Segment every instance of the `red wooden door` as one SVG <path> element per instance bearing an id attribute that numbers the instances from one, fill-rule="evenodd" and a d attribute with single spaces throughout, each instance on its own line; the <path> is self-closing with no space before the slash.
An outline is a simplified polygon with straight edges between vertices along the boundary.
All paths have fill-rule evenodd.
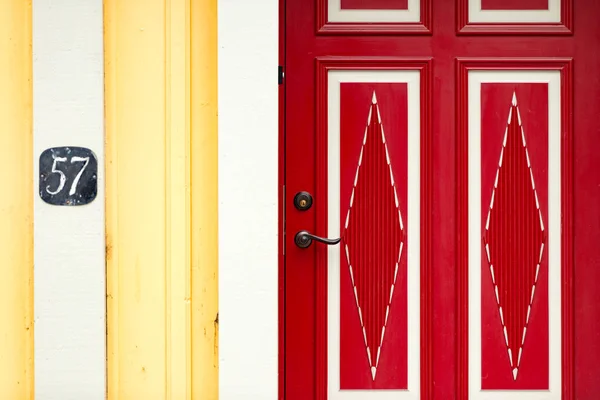
<path id="1" fill-rule="evenodd" d="M 600 56 L 598 52 L 600 3 L 592 0 L 284 0 L 284 138 L 282 279 L 281 358 L 280 394 L 287 399 L 381 400 L 436 399 L 486 400 L 597 399 L 600 395 L 599 370 L 600 291 L 596 290 L 600 276 L 599 156 Z M 300 231 L 339 241 L 331 245 L 314 240 L 308 246 Z M 309 193 L 305 211 L 293 202 L 299 192 Z"/>

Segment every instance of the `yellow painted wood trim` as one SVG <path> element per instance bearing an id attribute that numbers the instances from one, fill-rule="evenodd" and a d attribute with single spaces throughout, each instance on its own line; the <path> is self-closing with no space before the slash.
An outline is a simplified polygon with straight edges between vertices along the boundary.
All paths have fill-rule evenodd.
<path id="1" fill-rule="evenodd" d="M 119 241 L 118 222 L 119 198 L 118 193 L 119 181 L 118 154 L 117 150 L 118 146 L 116 133 L 118 124 L 117 62 L 117 13 L 115 1 L 104 1 L 104 43 L 105 95 L 105 171 L 106 180 L 105 187 L 105 202 L 106 236 L 105 241 L 106 251 L 107 311 L 107 399 L 120 399 L 121 388 L 119 383 L 121 376 L 119 357 L 119 322 L 120 318 L 119 309 L 120 292 L 118 264 L 119 258 Z"/>
<path id="2" fill-rule="evenodd" d="M 34 399 L 33 288 L 33 197 L 32 179 L 33 175 L 32 104 L 32 17 L 31 0 L 7 0 L 2 2 L 0 17 L 0 147 L 5 150 L 3 156 L 4 168 L 0 168 L 0 180 L 4 189 L 0 201 L 0 389 L 2 399 Z"/>
<path id="3" fill-rule="evenodd" d="M 166 83 L 166 163 L 167 173 L 166 196 L 167 200 L 166 239 L 167 257 L 166 261 L 167 325 L 167 361 L 166 398 L 170 400 L 191 399 L 191 317 L 190 220 L 190 95 L 189 88 L 190 76 L 189 71 L 190 7 L 189 0 L 166 0 Z"/>
<path id="4" fill-rule="evenodd" d="M 171 205 L 174 196 L 171 192 L 172 173 L 171 142 L 174 138 L 172 114 L 177 111 L 169 102 L 171 62 L 167 55 L 171 45 L 168 30 L 167 2 L 128 1 L 106 0 L 105 5 L 106 122 L 107 178 L 107 265 L 108 351 L 107 370 L 109 399 L 169 398 L 173 389 L 171 371 L 173 359 L 171 338 L 173 333 L 171 321 L 175 318 L 172 312 L 172 261 L 175 256 L 170 242 L 174 234 L 168 230 L 173 224 Z"/>
<path id="5" fill-rule="evenodd" d="M 217 0 L 200 0 L 191 2 L 191 100 L 192 198 L 192 297 L 192 358 L 193 362 L 192 375 L 192 399 L 197 400 L 218 400 L 218 201 L 217 195 L 218 185 L 217 82 Z"/>
<path id="6" fill-rule="evenodd" d="M 142 398 L 187 399 L 217 399 L 217 239 L 216 0 L 164 0 L 159 2 L 104 0 L 105 35 L 106 147 L 107 289 L 108 399 L 125 400 Z"/>

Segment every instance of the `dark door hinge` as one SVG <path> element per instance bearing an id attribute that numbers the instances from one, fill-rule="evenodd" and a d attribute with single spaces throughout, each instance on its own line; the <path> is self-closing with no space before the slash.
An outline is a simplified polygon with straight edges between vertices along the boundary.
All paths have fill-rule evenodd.
<path id="1" fill-rule="evenodd" d="M 284 77 L 283 66 L 278 66 L 278 83 L 280 86 L 283 82 Z"/>

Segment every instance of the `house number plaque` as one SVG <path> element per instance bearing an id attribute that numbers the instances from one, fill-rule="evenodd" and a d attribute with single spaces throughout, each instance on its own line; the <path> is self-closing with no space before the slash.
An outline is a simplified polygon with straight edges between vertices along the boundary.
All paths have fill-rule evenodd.
<path id="1" fill-rule="evenodd" d="M 97 195 L 97 177 L 98 167 L 97 158 L 89 148 L 68 146 L 70 147 L 56 147 L 47 149 L 40 155 L 39 164 L 39 194 L 43 201 L 51 205 L 68 206 L 77 206 L 91 203 Z"/>

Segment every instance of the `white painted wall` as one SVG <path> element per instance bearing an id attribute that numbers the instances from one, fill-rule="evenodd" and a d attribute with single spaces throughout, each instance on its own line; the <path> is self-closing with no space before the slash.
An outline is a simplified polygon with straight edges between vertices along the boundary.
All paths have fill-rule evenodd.
<path id="1" fill-rule="evenodd" d="M 106 333 L 105 302 L 104 183 L 104 160 L 103 31 L 103 0 L 33 0 L 33 36 L 34 194 L 34 281 L 35 361 L 35 400 L 105 400 L 105 337 Z M 57 146 L 81 146 L 93 149 L 98 159 L 99 190 L 96 199 L 89 205 L 74 207 L 52 206 L 42 201 L 38 193 L 39 156 L 45 149 Z"/>
<path id="2" fill-rule="evenodd" d="M 218 22 L 219 158 L 219 320 L 220 324 L 219 349 L 219 387 L 221 400 L 257 399 L 268 400 L 277 398 L 278 360 L 278 231 L 278 98 L 277 75 L 279 35 L 278 28 L 278 0 L 249 1 L 245 0 L 218 0 Z"/>

